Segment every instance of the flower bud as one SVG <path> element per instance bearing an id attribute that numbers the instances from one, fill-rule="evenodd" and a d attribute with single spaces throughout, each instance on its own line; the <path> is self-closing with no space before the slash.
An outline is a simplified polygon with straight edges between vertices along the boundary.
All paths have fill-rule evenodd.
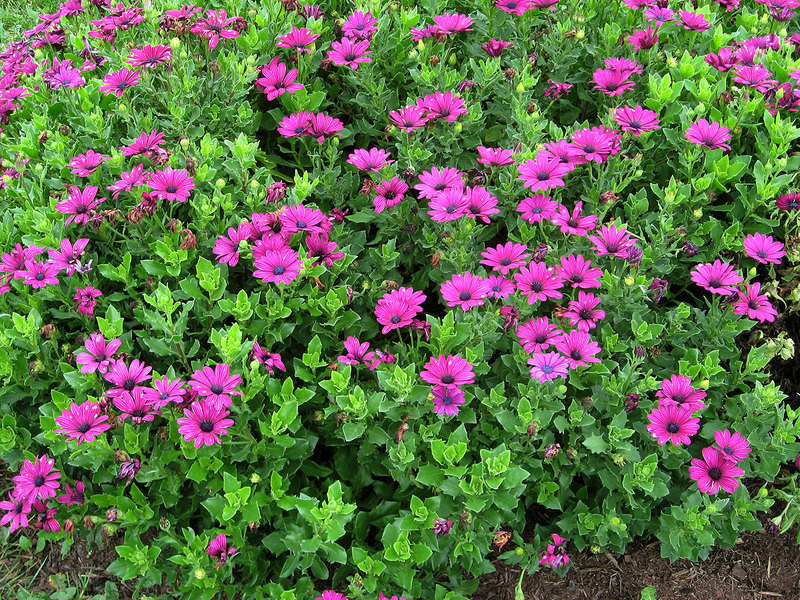
<path id="1" fill-rule="evenodd" d="M 456 134 L 457 133 L 461 133 L 463 126 L 461 122 L 456 122 L 458 123 L 455 123 L 453 128 Z"/>
<path id="2" fill-rule="evenodd" d="M 448 59 L 448 63 L 450 66 L 454 66 L 456 64 L 457 60 L 455 53 L 451 53 Z"/>
<path id="3" fill-rule="evenodd" d="M 522 82 L 521 82 L 517 84 L 516 89 L 517 92 L 520 93 L 524 92 L 526 88 Z"/>
<path id="4" fill-rule="evenodd" d="M 170 41 L 170 46 L 174 49 L 178 49 L 181 45 L 181 40 L 176 37 L 172 37 Z"/>
<path id="5" fill-rule="evenodd" d="M 678 64 L 676 59 L 675 58 L 670 56 L 669 58 L 668 56 L 667 63 L 668 67 L 672 68 L 676 68 Z"/>
<path id="6" fill-rule="evenodd" d="M 698 219 L 702 217 L 703 216 L 703 212 L 702 208 L 698 208 L 698 209 L 693 210 L 693 216 Z"/>
<path id="7" fill-rule="evenodd" d="M 576 39 L 583 39 L 585 36 L 585 34 L 584 30 L 580 29 L 576 31 L 575 35 Z"/>
<path id="8" fill-rule="evenodd" d="M 259 474 L 255 473 L 253 473 L 250 477 L 250 481 L 252 484 L 256 484 L 260 482 L 261 478 Z"/>
<path id="9" fill-rule="evenodd" d="M 195 578 L 198 580 L 203 580 L 206 576 L 206 571 L 201 568 L 197 568 L 199 569 L 195 569 L 194 574 Z"/>
<path id="10" fill-rule="evenodd" d="M 215 184 L 218 189 L 223 189 L 226 184 L 226 180 L 222 178 L 218 178 L 215 183 Z"/>

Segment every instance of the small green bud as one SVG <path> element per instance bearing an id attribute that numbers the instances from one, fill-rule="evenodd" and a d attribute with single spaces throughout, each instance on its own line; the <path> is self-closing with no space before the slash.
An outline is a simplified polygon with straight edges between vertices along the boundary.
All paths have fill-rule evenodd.
<path id="1" fill-rule="evenodd" d="M 693 211 L 693 216 L 698 219 L 702 217 L 703 216 L 703 212 L 702 208 L 698 208 Z"/>
<path id="2" fill-rule="evenodd" d="M 255 473 L 253 473 L 250 477 L 250 481 L 252 484 L 256 484 L 260 482 L 261 478 L 259 474 Z"/>
<path id="3" fill-rule="evenodd" d="M 181 40 L 176 37 L 172 37 L 170 41 L 170 46 L 174 49 L 178 49 L 181 45 Z"/>
<path id="4" fill-rule="evenodd" d="M 223 189 L 226 184 L 226 180 L 222 178 L 218 178 L 215 183 L 215 184 L 218 189 Z"/>
<path id="5" fill-rule="evenodd" d="M 416 49 L 412 49 L 412 50 L 408 52 L 408 58 L 414 60 L 412 59 L 416 59 L 418 55 L 418 53 Z"/>
<path id="6" fill-rule="evenodd" d="M 451 53 L 448 59 L 448 63 L 450 66 L 454 66 L 456 64 L 457 60 L 455 53 Z"/>
<path id="7" fill-rule="evenodd" d="M 670 56 L 669 58 L 668 56 L 667 63 L 668 67 L 672 68 L 676 68 L 678 64 L 676 59 L 675 58 Z"/>
<path id="8" fill-rule="evenodd" d="M 456 122 L 454 125 L 454 129 L 455 133 L 461 133 L 463 126 L 461 122 Z"/>
<path id="9" fill-rule="evenodd" d="M 257 190 L 260 186 L 261 185 L 259 180 L 255 179 L 254 179 L 250 181 L 250 186 L 253 190 Z"/>
<path id="10" fill-rule="evenodd" d="M 575 35 L 576 39 L 583 39 L 585 36 L 585 34 L 584 30 L 580 29 L 578 30 L 577 30 Z"/>
<path id="11" fill-rule="evenodd" d="M 199 569 L 195 569 L 194 574 L 195 578 L 198 580 L 203 580 L 206 576 L 206 571 L 201 568 L 197 568 Z"/>
<path id="12" fill-rule="evenodd" d="M 520 93 L 524 92 L 526 88 L 522 82 L 521 82 L 517 84 L 516 89 L 517 92 Z"/>

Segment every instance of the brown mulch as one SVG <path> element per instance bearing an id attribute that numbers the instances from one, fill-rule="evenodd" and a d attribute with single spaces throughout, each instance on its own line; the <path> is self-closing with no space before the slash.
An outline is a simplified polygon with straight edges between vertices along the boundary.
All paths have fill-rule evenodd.
<path id="1" fill-rule="evenodd" d="M 800 600 L 800 546 L 796 543 L 794 531 L 779 536 L 760 532 L 743 534 L 733 548 L 713 550 L 706 561 L 695 562 L 680 560 L 673 563 L 660 557 L 659 542 L 631 544 L 625 555 L 578 553 L 572 555 L 572 567 L 562 580 L 549 567 L 524 578 L 522 588 L 526 600 L 640 600 L 642 588 L 655 586 L 657 600 Z M 496 563 L 497 572 L 482 577 L 480 586 L 473 596 L 473 600 L 514 600 L 515 588 L 520 576 L 520 568 Z"/>

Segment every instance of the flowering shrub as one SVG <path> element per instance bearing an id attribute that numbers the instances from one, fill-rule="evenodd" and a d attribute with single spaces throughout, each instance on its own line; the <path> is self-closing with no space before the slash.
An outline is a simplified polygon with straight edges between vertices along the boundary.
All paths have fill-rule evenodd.
<path id="1" fill-rule="evenodd" d="M 471 593 L 497 557 L 530 568 L 568 566 L 570 548 L 621 551 L 637 536 L 659 538 L 663 556 L 697 558 L 761 525 L 757 515 L 773 502 L 767 487 L 800 450 L 800 413 L 764 370 L 772 357 L 792 351 L 774 327 L 797 308 L 797 276 L 800 193 L 795 186 L 800 38 L 784 29 L 797 3 L 722 1 L 697 7 L 659 0 L 569 3 L 546 0 L 451 2 L 437 10 L 407 1 L 301 5 L 292 0 L 187 6 L 66 0 L 1 49 L 0 108 L 4 225 L 0 234 L 0 376 L 3 380 L 0 455 L 15 473 L 0 519 L 21 548 L 59 543 L 65 551 L 81 536 L 96 545 L 117 533 L 119 557 L 107 570 L 140 591 L 170 589 L 185 599 L 234 598 L 459 598 Z"/>

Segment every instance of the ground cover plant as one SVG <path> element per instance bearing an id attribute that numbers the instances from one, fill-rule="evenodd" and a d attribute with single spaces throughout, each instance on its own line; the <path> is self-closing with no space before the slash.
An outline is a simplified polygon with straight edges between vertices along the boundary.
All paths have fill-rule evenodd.
<path id="1" fill-rule="evenodd" d="M 571 549 L 622 552 L 635 537 L 659 539 L 662 557 L 700 559 L 762 525 L 759 514 L 778 500 L 783 511 L 770 528 L 785 532 L 798 514 L 797 474 L 800 464 L 800 408 L 769 376 L 769 360 L 793 356 L 793 341 L 779 325 L 796 312 L 800 201 L 795 113 L 800 105 L 800 36 L 792 30 L 796 0 L 689 2 L 648 1 L 334 2 L 319 6 L 276 0 L 195 5 L 70 0 L 47 8 L 4 42 L 0 59 L 0 150 L 3 159 L 0 283 L 0 456 L 14 474 L 1 504 L 4 543 L 30 551 L 120 539 L 109 571 L 138 595 L 187 598 L 462 598 L 470 595 L 497 558 L 527 569 L 569 569 Z"/>

